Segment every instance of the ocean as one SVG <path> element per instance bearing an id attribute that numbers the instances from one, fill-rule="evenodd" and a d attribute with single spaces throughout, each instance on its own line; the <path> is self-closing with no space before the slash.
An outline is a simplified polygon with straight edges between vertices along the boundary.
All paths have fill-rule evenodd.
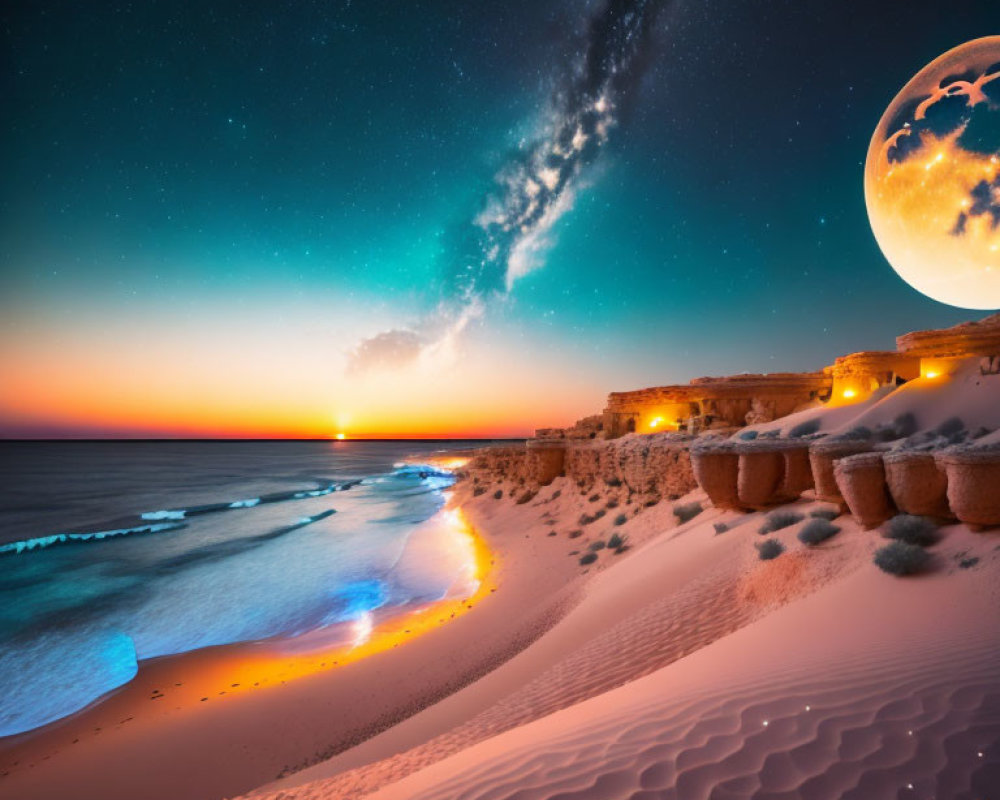
<path id="1" fill-rule="evenodd" d="M 468 537 L 441 510 L 454 477 L 447 469 L 422 463 L 447 451 L 479 446 L 484 442 L 263 442 L 0 442 L 0 737 L 28 731 L 82 709 L 134 677 L 142 660 L 218 645 L 269 640 L 312 647 L 358 644 L 379 620 L 444 599 L 470 595 L 475 589 L 474 551 Z"/>

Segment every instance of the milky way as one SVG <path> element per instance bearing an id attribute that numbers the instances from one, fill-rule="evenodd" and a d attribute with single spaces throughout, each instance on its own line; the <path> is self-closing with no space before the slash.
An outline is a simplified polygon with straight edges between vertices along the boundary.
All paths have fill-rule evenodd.
<path id="1" fill-rule="evenodd" d="M 519 278 L 542 265 L 552 226 L 570 209 L 590 167 L 597 160 L 619 118 L 620 112 L 640 77 L 657 12 L 665 5 L 664 0 L 607 0 L 590 19 L 583 44 L 550 99 L 545 117 L 536 135 L 524 143 L 497 173 L 494 186 L 477 213 L 463 226 L 446 264 L 445 296 L 437 308 L 415 326 L 383 332 L 360 343 L 350 355 L 347 369 L 353 373 L 373 367 L 398 367 L 414 361 L 423 354 L 450 347 L 469 323 L 481 316 L 489 302 L 507 293 Z"/>

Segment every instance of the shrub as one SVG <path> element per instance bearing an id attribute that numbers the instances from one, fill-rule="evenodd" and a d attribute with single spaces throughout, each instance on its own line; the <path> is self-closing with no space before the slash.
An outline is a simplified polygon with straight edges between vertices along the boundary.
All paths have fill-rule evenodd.
<path id="1" fill-rule="evenodd" d="M 554 530 L 553 530 L 548 533 L 549 538 L 550 537 L 555 537 L 557 534 L 558 533 Z"/>
<path id="2" fill-rule="evenodd" d="M 956 417 L 950 417 L 938 425 L 933 431 L 937 436 L 951 437 L 964 432 L 965 428 L 964 424 L 960 418 Z"/>
<path id="3" fill-rule="evenodd" d="M 582 565 L 587 565 L 595 562 L 598 558 L 597 553 L 593 552 L 588 552 L 580 557 L 579 562 Z"/>
<path id="4" fill-rule="evenodd" d="M 501 499 L 503 496 L 503 491 L 499 489 L 498 488 L 493 495 L 493 499 L 497 500 Z"/>
<path id="5" fill-rule="evenodd" d="M 560 497 L 561 495 L 561 490 L 557 489 L 552 495 L 550 499 L 554 500 Z"/>
<path id="6" fill-rule="evenodd" d="M 605 483 L 610 487 L 621 487 L 622 483 L 621 479 L 617 477 L 610 478 L 606 478 Z"/>
<path id="7" fill-rule="evenodd" d="M 603 540 L 598 540 L 593 542 L 589 546 L 589 550 L 595 552 L 606 548 L 606 544 Z"/>
<path id="8" fill-rule="evenodd" d="M 581 537 L 583 533 L 583 529 L 574 529 L 568 533 L 568 537 L 572 539 Z"/>
<path id="9" fill-rule="evenodd" d="M 647 500 L 643 503 L 644 507 L 652 507 L 656 505 L 660 502 L 660 498 L 658 496 L 654 496 Z"/>
<path id="10" fill-rule="evenodd" d="M 516 500 L 516 504 L 525 504 L 532 500 L 536 496 L 537 491 L 528 489 Z"/>
<path id="11" fill-rule="evenodd" d="M 606 510 L 602 508 L 595 511 L 594 515 L 593 515 L 595 520 L 604 517 L 606 514 Z"/>
<path id="12" fill-rule="evenodd" d="M 578 520 L 578 524 L 582 526 L 588 525 L 592 523 L 596 520 L 596 517 L 586 514 L 582 514 Z"/>
<path id="13" fill-rule="evenodd" d="M 486 493 L 487 489 L 481 486 L 476 486 L 473 491 L 473 496 L 478 497 Z"/>
<path id="14" fill-rule="evenodd" d="M 929 554 L 919 546 L 900 541 L 894 541 L 875 552 L 873 562 L 886 573 L 899 576 L 914 574 L 925 569 L 930 560 Z"/>
<path id="15" fill-rule="evenodd" d="M 809 514 L 810 517 L 831 521 L 839 517 L 841 513 L 839 509 L 831 508 L 818 508 L 812 510 Z"/>
<path id="16" fill-rule="evenodd" d="M 614 523 L 615 526 L 620 526 L 626 523 L 628 519 L 627 515 L 623 513 L 624 514 L 620 514 L 615 518 Z"/>
<path id="17" fill-rule="evenodd" d="M 788 437 L 793 438 L 800 438 L 811 435 L 819 431 L 820 425 L 820 421 L 817 417 L 797 424 L 790 429 L 788 433 Z"/>
<path id="18" fill-rule="evenodd" d="M 838 436 L 839 439 L 846 440 L 864 440 L 872 438 L 872 431 L 868 427 L 859 425 L 854 427 Z"/>
<path id="19" fill-rule="evenodd" d="M 803 543 L 809 546 L 813 546 L 819 544 L 839 532 L 840 528 L 832 524 L 829 520 L 820 517 L 811 519 L 798 533 L 798 539 Z"/>
<path id="20" fill-rule="evenodd" d="M 686 523 L 698 515 L 703 511 L 703 506 L 696 501 L 691 503 L 675 505 L 672 510 L 674 514 L 678 519 L 681 524 Z"/>
<path id="21" fill-rule="evenodd" d="M 783 553 L 785 549 L 783 544 L 778 540 L 773 538 L 764 541 L 757 546 L 758 553 L 760 560 L 773 560 Z"/>
<path id="22" fill-rule="evenodd" d="M 755 430 L 747 430 L 739 433 L 739 439 L 746 441 L 750 441 L 754 440 L 759 436 L 759 432 Z"/>
<path id="23" fill-rule="evenodd" d="M 888 538 L 923 547 L 931 545 L 939 540 L 937 526 L 930 520 L 924 517 L 901 514 L 889 520 L 886 526 L 884 535 Z"/>
<path id="24" fill-rule="evenodd" d="M 787 509 L 777 509 L 767 514 L 763 523 L 758 530 L 759 534 L 764 535 L 790 526 L 799 522 L 804 519 L 804 515 L 796 511 Z"/>
<path id="25" fill-rule="evenodd" d="M 717 522 L 713 524 L 716 535 L 726 532 L 729 528 L 728 524 L 724 522 Z"/>
<path id="26" fill-rule="evenodd" d="M 606 508 L 611 509 L 617 508 L 619 505 L 619 500 L 616 498 L 609 498 L 605 505 L 606 505 Z"/>
<path id="27" fill-rule="evenodd" d="M 596 493 L 595 493 L 588 498 L 588 502 L 596 502 L 600 499 L 600 495 Z"/>
<path id="28" fill-rule="evenodd" d="M 615 532 L 609 539 L 607 545 L 609 549 L 617 550 L 624 546 L 627 538 Z"/>
<path id="29" fill-rule="evenodd" d="M 971 557 L 969 558 L 965 558 L 959 561 L 959 567 L 963 569 L 968 569 L 978 564 L 980 559 L 977 557 Z"/>

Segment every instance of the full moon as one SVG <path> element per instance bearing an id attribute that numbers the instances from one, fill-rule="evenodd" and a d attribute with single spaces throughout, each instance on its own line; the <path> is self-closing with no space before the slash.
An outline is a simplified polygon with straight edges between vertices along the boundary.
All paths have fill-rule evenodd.
<path id="1" fill-rule="evenodd" d="M 945 53 L 922 69 L 900 91 L 884 113 L 871 140 L 865 167 L 865 196 L 870 223 L 881 250 L 896 272 L 915 289 L 942 303 L 969 309 L 992 309 L 1000 307 L 1000 35 L 970 41 Z"/>

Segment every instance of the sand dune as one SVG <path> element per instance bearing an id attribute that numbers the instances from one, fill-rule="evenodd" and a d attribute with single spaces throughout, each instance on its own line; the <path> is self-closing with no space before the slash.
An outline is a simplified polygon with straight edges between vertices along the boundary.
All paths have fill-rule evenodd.
<path id="1" fill-rule="evenodd" d="M 997 594 L 985 572 L 941 575 L 908 582 L 896 581 L 867 568 L 647 677 L 465 751 L 372 795 L 378 798 L 519 798 L 661 798 L 788 797 L 835 798 L 991 796 L 1000 785 L 1000 685 L 996 670 L 1000 649 Z M 970 536 L 956 529 L 956 540 Z"/>

